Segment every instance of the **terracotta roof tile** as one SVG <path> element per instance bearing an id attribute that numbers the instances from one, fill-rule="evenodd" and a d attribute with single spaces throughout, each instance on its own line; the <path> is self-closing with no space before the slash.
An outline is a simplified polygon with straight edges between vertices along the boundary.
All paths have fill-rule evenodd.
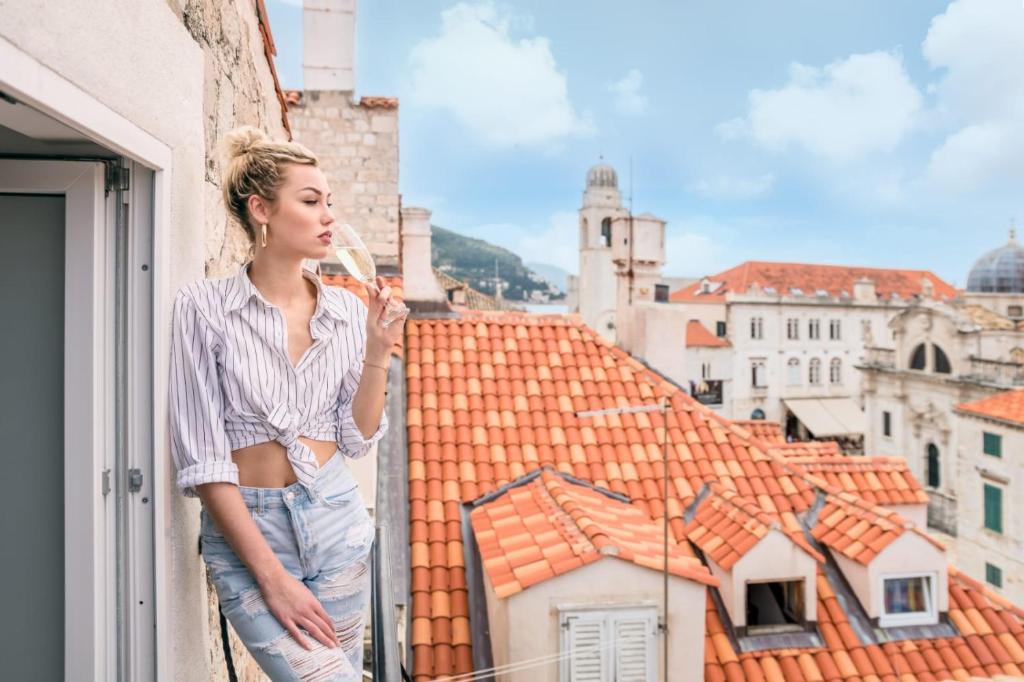
<path id="1" fill-rule="evenodd" d="M 780 424 L 764 420 L 750 419 L 752 420 L 732 420 L 732 423 L 748 431 L 751 435 L 764 441 L 770 444 L 782 444 L 786 443 L 785 437 L 782 432 L 782 428 Z"/>
<path id="2" fill-rule="evenodd" d="M 837 489 L 859 496 L 869 503 L 880 505 L 927 504 L 928 498 L 923 488 L 910 471 L 906 460 L 902 457 L 878 456 L 855 456 L 834 455 L 830 456 L 790 456 L 787 461 L 814 475 L 818 476 Z"/>
<path id="3" fill-rule="evenodd" d="M 708 277 L 711 282 L 719 284 L 711 292 L 702 294 L 700 280 L 670 294 L 670 302 L 723 301 L 726 293 L 746 293 L 754 283 L 763 288 L 772 287 L 780 294 L 788 295 L 791 289 L 800 289 L 805 296 L 814 296 L 816 291 L 823 290 L 835 298 L 844 292 L 852 296 L 854 283 L 864 277 L 873 280 L 878 298 L 889 299 L 894 293 L 904 300 L 922 293 L 922 279 L 926 278 L 931 282 L 935 298 L 953 299 L 956 295 L 955 288 L 929 271 L 889 269 L 827 265 L 747 261 L 730 269 Z"/>
<path id="4" fill-rule="evenodd" d="M 731 343 L 726 339 L 715 335 L 702 324 L 699 320 L 692 319 L 687 322 L 685 337 L 685 343 L 686 347 L 731 347 Z"/>
<path id="5" fill-rule="evenodd" d="M 1024 389 L 1015 389 L 998 393 L 976 401 L 958 404 L 956 408 L 957 412 L 994 419 L 1024 426 Z"/>
<path id="6" fill-rule="evenodd" d="M 845 506 L 827 527 L 847 549 L 859 541 L 858 557 L 878 551 L 903 520 L 852 496 L 827 480 L 826 463 L 809 472 L 800 458 L 780 456 L 766 440 L 708 410 L 584 326 L 577 316 L 542 316 L 519 313 L 465 313 L 461 319 L 416 319 L 406 323 L 406 375 L 411 574 L 413 678 L 419 682 L 473 671 L 459 507 L 546 465 L 538 479 L 482 505 L 473 521 L 479 542 L 491 543 L 484 570 L 509 593 L 600 558 L 599 546 L 630 547 L 634 561 L 656 563 L 659 556 L 624 514 L 638 514 L 659 530 L 666 505 L 675 542 L 686 537 L 681 513 L 706 483 L 714 483 L 736 498 L 754 519 L 765 518 L 795 532 L 797 515 L 809 510 L 820 487 Z M 824 575 L 818 575 L 818 625 L 826 647 L 745 652 L 735 651 L 708 595 L 705 679 L 825 680 L 923 680 L 1000 674 L 1019 675 L 1024 663 L 1024 611 L 950 568 L 950 619 L 968 624 L 960 637 L 862 645 Z M 661 413 L 608 415 L 578 420 L 573 411 L 655 401 L 668 394 L 669 500 L 662 500 Z M 595 510 L 589 495 L 606 496 L 586 486 L 598 486 L 632 498 L 613 519 L 607 502 Z M 557 499 L 558 517 L 572 521 L 552 530 L 549 518 L 529 509 L 540 500 Z M 570 474 L 587 484 L 566 483 L 559 474 Z M 879 490 L 891 489 L 878 466 Z M 580 554 L 559 530 L 572 537 Z M 672 569 L 694 566 L 686 560 Z M 549 481 L 562 489 L 553 494 Z"/>
<path id="7" fill-rule="evenodd" d="M 711 483 L 707 494 L 696 507 L 692 520 L 683 530 L 687 538 L 704 552 L 707 557 L 726 570 L 731 570 L 732 566 L 772 530 L 777 530 L 785 534 L 798 546 L 817 561 L 824 562 L 824 557 L 809 545 L 803 536 L 803 532 L 795 518 L 787 525 L 778 517 L 771 516 L 743 497 L 717 483 Z"/>
<path id="8" fill-rule="evenodd" d="M 788 443 L 784 442 L 776 445 L 772 445 L 771 452 L 784 457 L 803 457 L 814 456 L 819 457 L 823 456 L 842 455 L 841 451 L 837 442 L 833 441 L 797 441 Z"/>
<path id="9" fill-rule="evenodd" d="M 827 496 L 817 516 L 817 522 L 811 530 L 813 537 L 831 549 L 853 560 L 866 565 L 887 546 L 907 531 L 915 532 L 944 551 L 945 546 L 896 513 L 870 503 L 854 494 L 833 489 Z"/>
<path id="10" fill-rule="evenodd" d="M 320 279 L 328 285 L 341 287 L 355 294 L 365 305 L 368 301 L 368 295 L 364 285 L 353 277 L 346 275 L 323 274 Z M 404 286 L 402 277 L 398 276 L 383 277 L 387 285 L 393 289 L 392 293 L 396 300 L 404 301 Z M 399 356 L 403 354 L 402 344 L 400 343 L 395 346 L 393 353 Z"/>

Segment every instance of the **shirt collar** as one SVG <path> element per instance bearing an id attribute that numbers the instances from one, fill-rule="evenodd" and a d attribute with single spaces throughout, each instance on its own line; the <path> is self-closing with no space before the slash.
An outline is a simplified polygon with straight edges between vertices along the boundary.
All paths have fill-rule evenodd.
<path id="1" fill-rule="evenodd" d="M 228 296 L 225 306 L 227 311 L 232 312 L 239 310 L 246 306 L 254 296 L 264 305 L 271 306 L 251 281 L 248 274 L 252 261 L 250 260 L 243 264 L 236 275 L 229 282 Z M 338 321 L 348 323 L 348 318 L 339 302 L 329 295 L 327 290 L 322 281 L 316 274 L 303 266 L 302 275 L 314 283 L 317 289 L 317 306 L 312 319 L 317 319 L 322 313 Z"/>

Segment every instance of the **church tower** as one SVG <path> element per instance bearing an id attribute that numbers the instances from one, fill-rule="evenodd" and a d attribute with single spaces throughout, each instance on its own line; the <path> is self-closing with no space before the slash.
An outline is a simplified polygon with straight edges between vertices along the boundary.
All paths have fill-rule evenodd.
<path id="1" fill-rule="evenodd" d="M 576 306 L 585 323 L 607 339 L 615 341 L 615 314 L 617 302 L 617 281 L 616 270 L 612 260 L 612 226 L 616 219 L 628 216 L 627 210 L 623 207 L 615 170 L 609 165 L 601 163 L 588 170 L 582 206 L 579 210 L 579 274 L 576 286 Z"/>

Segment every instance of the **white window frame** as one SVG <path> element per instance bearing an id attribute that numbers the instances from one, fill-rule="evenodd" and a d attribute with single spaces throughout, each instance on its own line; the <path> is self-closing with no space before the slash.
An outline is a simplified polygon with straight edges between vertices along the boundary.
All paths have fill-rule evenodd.
<path id="1" fill-rule="evenodd" d="M 659 670 L 658 641 L 663 636 L 658 627 L 658 607 L 653 604 L 633 604 L 626 606 L 616 606 L 612 605 L 591 607 L 579 606 L 571 606 L 557 607 L 559 636 L 559 682 L 571 682 L 570 671 L 570 656 L 567 655 L 571 630 L 569 624 L 569 618 L 576 618 L 603 623 L 603 637 L 607 637 L 610 642 L 606 649 L 602 644 L 603 663 L 602 668 L 607 674 L 594 682 L 615 682 L 615 650 L 614 627 L 617 620 L 629 618 L 643 620 L 650 629 L 650 636 L 647 641 L 647 651 L 645 676 L 649 682 L 656 682 Z"/>
<path id="2" fill-rule="evenodd" d="M 808 363 L 808 384 L 812 386 L 817 386 L 821 385 L 821 362 L 819 358 L 811 358 Z"/>
<path id="3" fill-rule="evenodd" d="M 799 358 L 795 357 L 792 357 L 787 360 L 787 386 L 802 386 L 802 370 Z"/>
<path id="4" fill-rule="evenodd" d="M 753 358 L 751 361 L 751 378 L 752 380 L 751 387 L 757 389 L 763 389 L 767 388 L 767 373 L 766 360 L 762 358 Z"/>
<path id="5" fill-rule="evenodd" d="M 841 320 L 837 319 L 831 319 L 829 322 L 829 336 L 830 340 L 841 340 Z"/>
<path id="6" fill-rule="evenodd" d="M 879 618 L 879 625 L 886 628 L 913 625 L 924 625 L 938 623 L 938 615 L 936 610 L 938 577 L 937 572 L 921 571 L 894 573 L 880 575 L 878 580 Z M 906 614 L 887 614 L 885 610 L 885 581 L 890 580 L 899 580 L 913 578 L 926 578 L 925 599 L 927 606 L 925 611 Z"/>
<path id="7" fill-rule="evenodd" d="M 154 457 L 151 480 L 146 487 L 153 491 L 152 523 L 139 532 L 149 536 L 153 553 L 136 561 L 127 570 L 139 580 L 152 579 L 155 593 L 132 625 L 132 636 L 140 644 L 134 660 L 147 667 L 125 671 L 130 679 L 150 680 L 154 668 L 156 679 L 175 679 L 169 596 L 171 583 L 169 534 L 171 505 L 165 493 L 171 491 L 170 462 L 165 414 L 169 356 L 169 329 L 172 303 L 169 299 L 169 281 L 171 208 L 170 203 L 172 152 L 171 148 L 20 48 L 0 36 L 0 89 L 25 105 L 47 115 L 152 172 L 153 202 L 145 223 L 135 226 L 151 232 L 152 260 L 148 263 L 152 282 L 152 352 L 156 360 L 149 376 L 146 368 L 132 367 L 143 374 L 131 380 L 151 383 L 153 399 L 151 412 L 142 408 L 131 418 L 139 421 L 128 426 L 133 433 L 144 432 L 149 436 L 145 451 Z M 65 637 L 67 679 L 107 679 L 114 676 L 116 641 L 107 641 L 94 645 L 80 629 Z M 109 612 L 95 617 L 112 619 L 116 614 L 113 601 L 106 599 Z M 84 600 L 91 596 L 77 588 L 71 593 Z M 81 574 L 82 566 L 75 566 L 65 575 Z M 89 613 L 83 610 L 71 618 L 90 618 Z M 132 172 L 133 197 L 137 186 L 137 173 Z M 69 616 L 65 618 L 65 626 L 70 631 L 74 626 Z M 129 447 L 140 445 L 134 438 L 128 438 Z M 75 542 L 89 542 L 89 537 L 81 536 Z M 69 522 L 79 523 L 85 520 L 68 518 Z M 107 639 L 111 629 L 104 624 Z"/>
<path id="8" fill-rule="evenodd" d="M 763 340 L 763 317 L 752 317 L 750 321 L 751 340 Z"/>
<path id="9" fill-rule="evenodd" d="M 809 320 L 808 325 L 808 340 L 820 340 L 820 320 L 816 318 Z"/>
<path id="10" fill-rule="evenodd" d="M 787 336 L 787 340 L 799 340 L 799 318 L 788 318 L 786 324 Z"/>
<path id="11" fill-rule="evenodd" d="M 842 385 L 842 362 L 840 358 L 831 358 L 829 365 L 829 381 L 830 385 Z"/>

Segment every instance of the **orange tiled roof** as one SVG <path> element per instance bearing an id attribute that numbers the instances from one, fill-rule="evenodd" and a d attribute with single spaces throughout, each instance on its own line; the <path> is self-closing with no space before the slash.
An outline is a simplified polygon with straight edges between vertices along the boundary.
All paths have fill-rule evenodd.
<path id="1" fill-rule="evenodd" d="M 859 496 L 869 503 L 880 505 L 915 504 L 927 504 L 928 497 L 920 483 L 910 471 L 905 458 L 885 456 L 856 456 L 832 455 L 791 457 L 788 461 L 808 472 L 822 478 L 833 487 Z"/>
<path id="2" fill-rule="evenodd" d="M 712 333 L 698 320 L 688 320 L 686 328 L 686 347 L 731 347 L 731 343 L 726 339 L 717 336 Z"/>
<path id="3" fill-rule="evenodd" d="M 960 404 L 955 408 L 959 412 L 1024 425 L 1024 389 L 1015 389 L 1001 392 L 979 400 Z"/>
<path id="4" fill-rule="evenodd" d="M 781 425 L 777 423 L 759 419 L 739 420 L 733 419 L 732 423 L 750 432 L 755 438 L 759 438 L 769 444 L 782 443 L 786 442 L 782 430 Z"/>
<path id="5" fill-rule="evenodd" d="M 358 105 L 366 108 L 389 109 L 398 109 L 399 99 L 395 97 L 369 96 L 364 96 L 359 99 Z M 298 105 L 302 103 L 304 90 L 286 90 L 281 93 L 282 101 L 285 105 Z"/>
<path id="6" fill-rule="evenodd" d="M 292 135 L 287 114 L 287 98 L 281 87 L 274 61 L 274 57 L 277 53 L 270 26 L 269 17 L 264 0 L 256 0 L 256 6 L 258 25 L 264 48 L 264 54 L 270 70 L 276 95 L 281 108 L 281 118 L 282 124 L 290 140 Z"/>
<path id="7" fill-rule="evenodd" d="M 819 572 L 817 577 L 818 625 L 825 647 L 812 649 L 793 648 L 741 653 L 735 652 L 709 595 L 706 615 L 705 678 L 707 682 L 853 681 L 904 682 L 984 678 L 1002 675 L 1018 678 L 1024 676 L 1024 612 L 987 588 L 950 567 L 949 572 L 950 594 L 948 615 L 959 631 L 960 637 L 892 641 L 881 644 L 865 644 L 860 641 L 825 574 Z"/>
<path id="8" fill-rule="evenodd" d="M 462 319 L 415 319 L 406 324 L 407 437 L 409 474 L 413 676 L 417 682 L 473 672 L 471 638 L 460 520 L 461 506 L 547 464 L 554 469 L 625 496 L 659 525 L 666 508 L 674 541 L 681 542 L 685 536 L 682 512 L 706 482 L 736 492 L 767 516 L 780 519 L 809 510 L 818 487 L 836 493 L 824 478 L 771 451 L 769 444 L 709 410 L 583 325 L 578 316 L 507 313 L 466 313 Z M 1024 666 L 1024 613 L 950 569 L 950 613 L 962 636 L 928 641 L 907 640 L 878 645 L 861 645 L 824 575 L 819 575 L 819 625 L 826 647 L 741 653 L 733 648 L 712 608 L 707 617 L 706 680 L 874 680 L 884 682 L 942 679 L 965 675 L 1019 674 Z M 657 401 L 664 391 L 670 398 L 668 417 L 670 497 L 662 499 L 661 413 L 655 412 L 576 419 L 574 411 Z"/>
<path id="9" fill-rule="evenodd" d="M 837 442 L 833 441 L 799 441 L 797 442 L 784 442 L 772 445 L 771 450 L 773 454 L 777 454 L 784 457 L 819 457 L 836 456 L 843 455 Z"/>
<path id="10" fill-rule="evenodd" d="M 811 547 L 804 538 L 802 528 L 794 515 L 788 514 L 778 518 L 770 516 L 742 497 L 716 483 L 710 483 L 708 495 L 698 504 L 691 522 L 683 529 L 686 537 L 704 552 L 706 556 L 727 571 L 773 529 L 785 534 L 798 546 L 818 562 L 823 562 L 824 558 L 819 552 Z"/>
<path id="11" fill-rule="evenodd" d="M 660 526 L 638 507 L 593 488 L 566 480 L 552 467 L 545 465 L 537 477 L 524 484 L 513 487 L 473 509 L 470 515 L 484 570 L 488 573 L 498 598 L 504 598 L 533 585 L 611 555 L 659 571 L 664 567 L 664 535 Z M 709 585 L 717 585 L 718 581 L 700 561 L 688 544 L 671 540 L 668 567 L 671 574 Z"/>
<path id="12" fill-rule="evenodd" d="M 781 295 L 788 295 L 793 288 L 801 289 L 804 296 L 814 296 L 817 290 L 823 290 L 835 298 L 843 291 L 852 296 L 854 283 L 865 276 L 873 281 L 878 297 L 888 299 L 894 293 L 904 300 L 922 292 L 921 280 L 926 277 L 932 284 L 934 298 L 954 299 L 956 295 L 956 289 L 930 271 L 769 262 L 747 261 L 728 270 L 708 277 L 709 281 L 722 283 L 714 291 L 702 295 L 700 280 L 670 294 L 671 302 L 724 301 L 726 293 L 746 293 L 753 283 L 763 288 L 772 287 Z"/>
<path id="13" fill-rule="evenodd" d="M 831 549 L 861 564 L 868 564 L 887 546 L 909 530 L 917 533 L 941 549 L 946 549 L 943 545 L 918 529 L 910 522 L 893 512 L 867 502 L 856 495 L 846 492 L 835 491 L 827 496 L 826 500 L 817 517 L 817 522 L 811 532 L 814 538 Z"/>

